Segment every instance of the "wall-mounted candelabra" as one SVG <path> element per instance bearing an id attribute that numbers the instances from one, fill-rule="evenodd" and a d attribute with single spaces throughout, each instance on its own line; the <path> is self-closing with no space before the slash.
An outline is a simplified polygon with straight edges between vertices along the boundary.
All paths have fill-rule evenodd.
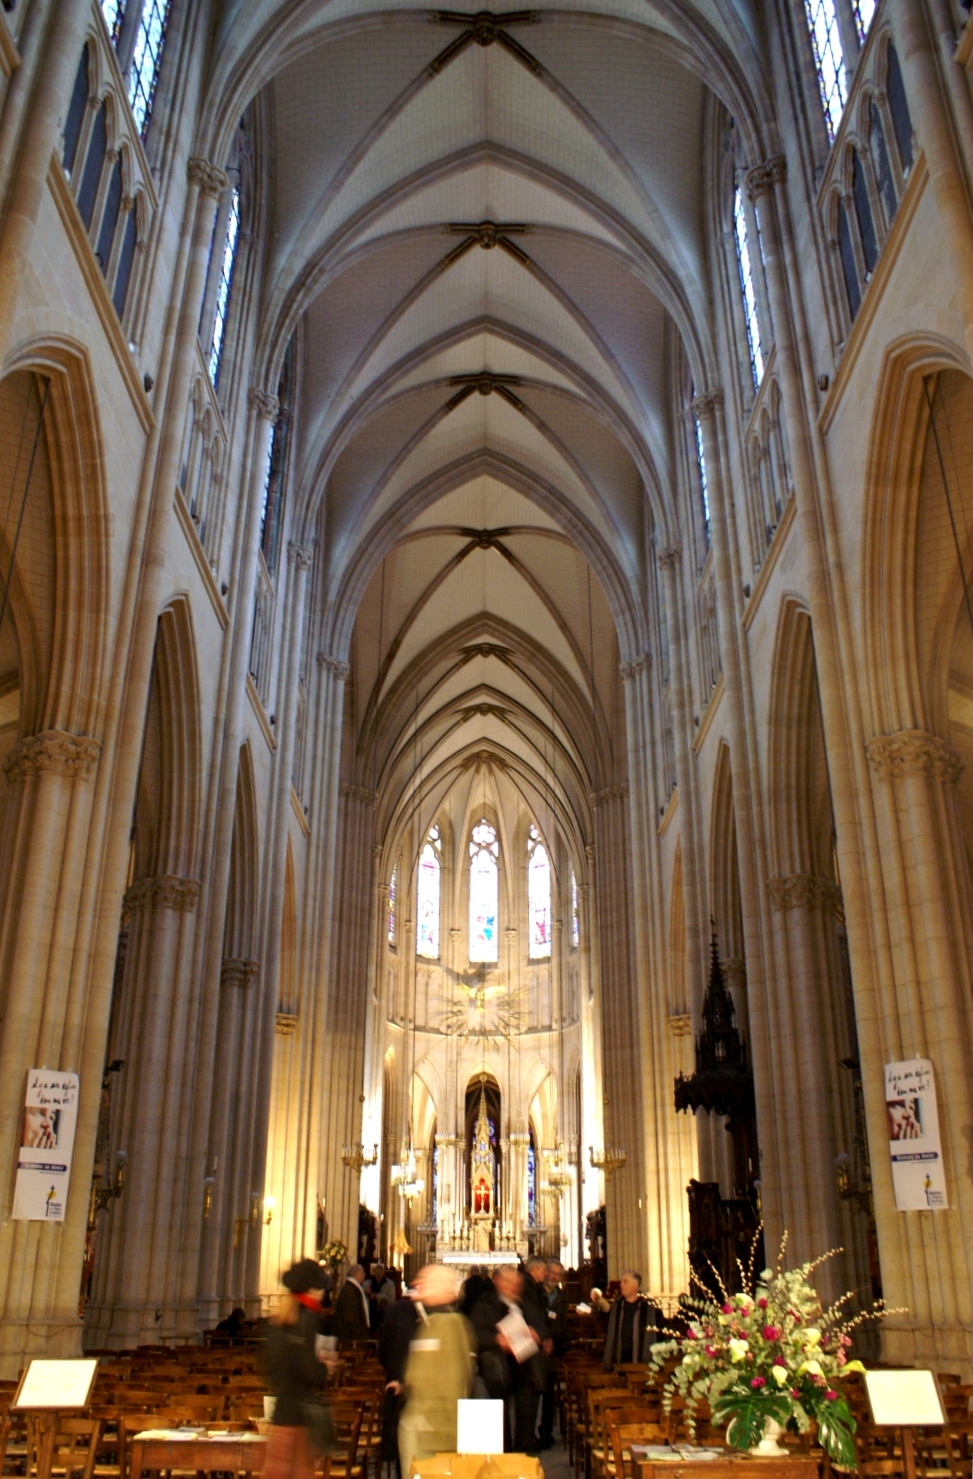
<path id="1" fill-rule="evenodd" d="M 624 1167 L 627 1161 L 627 1155 L 624 1149 L 616 1147 L 595 1148 L 589 1145 L 589 1157 L 592 1168 L 602 1171 L 606 1177 L 611 1177 L 615 1171 Z"/>
<path id="2" fill-rule="evenodd" d="M 344 1166 L 358 1173 L 364 1168 L 374 1166 L 378 1158 L 378 1148 L 377 1144 L 366 1146 L 359 1142 L 354 1142 L 342 1146 L 342 1161 Z"/>

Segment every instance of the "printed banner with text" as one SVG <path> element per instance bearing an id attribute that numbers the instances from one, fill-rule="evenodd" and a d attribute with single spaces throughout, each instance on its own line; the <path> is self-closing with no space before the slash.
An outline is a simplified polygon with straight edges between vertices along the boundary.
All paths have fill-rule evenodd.
<path id="1" fill-rule="evenodd" d="M 46 1069 L 31 1069 L 28 1074 L 12 1214 L 13 1219 L 63 1222 L 77 1117 L 79 1082 L 77 1074 Z"/>
<path id="2" fill-rule="evenodd" d="M 885 1089 L 888 1132 L 896 1206 L 898 1210 L 942 1210 L 948 1207 L 944 1167 L 940 1139 L 933 1064 L 929 1059 L 913 1059 L 885 1064 Z"/>

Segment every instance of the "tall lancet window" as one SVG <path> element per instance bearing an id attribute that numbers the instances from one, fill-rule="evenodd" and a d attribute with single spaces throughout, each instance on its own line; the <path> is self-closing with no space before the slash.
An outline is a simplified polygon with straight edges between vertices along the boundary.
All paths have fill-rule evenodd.
<path id="1" fill-rule="evenodd" d="M 753 274 L 753 268 L 747 229 L 746 213 L 741 190 L 737 187 L 734 198 L 734 230 L 736 242 L 738 268 L 746 329 L 749 357 L 754 389 L 758 388 L 763 377 L 764 367 Z"/>
<path id="2" fill-rule="evenodd" d="M 438 825 L 431 828 L 419 859 L 417 886 L 417 909 L 416 950 L 418 955 L 431 959 L 438 959 L 440 954 L 441 853 L 441 835 Z"/>
<path id="3" fill-rule="evenodd" d="M 160 73 L 171 0 L 145 0 L 136 38 L 129 79 L 129 98 L 143 141 L 147 134 Z"/>
<path id="4" fill-rule="evenodd" d="M 580 941 L 580 920 L 578 887 L 576 875 L 572 868 L 571 877 L 571 948 L 578 948 Z"/>
<path id="5" fill-rule="evenodd" d="M 528 859 L 528 896 L 529 958 L 536 959 L 551 956 L 551 871 L 548 856 L 537 827 L 532 825 L 529 832 L 527 845 Z"/>
<path id="6" fill-rule="evenodd" d="M 496 962 L 498 958 L 498 865 L 499 847 L 495 828 L 484 818 L 473 827 L 469 847 L 470 864 L 469 887 L 470 908 L 469 921 L 469 959 L 474 962 Z"/>
<path id="7" fill-rule="evenodd" d="M 397 876 L 397 865 L 394 865 L 391 875 L 388 894 L 387 931 L 388 944 L 393 947 L 396 942 L 396 898 Z"/>
<path id="8" fill-rule="evenodd" d="M 214 387 L 218 387 L 221 368 L 225 334 L 240 226 L 239 190 L 235 187 L 232 193 L 226 235 L 224 239 L 209 360 L 209 374 Z"/>
<path id="9" fill-rule="evenodd" d="M 838 22 L 834 0 L 805 0 L 806 18 L 815 64 L 820 95 L 829 141 L 833 142 L 847 98 L 847 78 Z"/>

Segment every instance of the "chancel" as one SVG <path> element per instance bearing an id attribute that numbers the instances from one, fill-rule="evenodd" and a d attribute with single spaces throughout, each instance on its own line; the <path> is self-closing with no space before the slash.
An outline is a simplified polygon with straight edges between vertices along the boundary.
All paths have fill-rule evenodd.
<path id="1" fill-rule="evenodd" d="M 572 1305 L 625 1276 L 628 1351 L 640 1287 L 667 1315 L 711 1268 L 736 1292 L 749 1259 L 834 1257 L 816 1274 L 821 1295 L 894 1310 L 866 1343 L 870 1358 L 973 1376 L 973 873 L 973 23 L 965 0 L 543 0 L 528 10 L 429 11 L 403 0 L 5 0 L 0 19 L 0 944 L 0 1378 L 14 1380 L 28 1358 L 203 1343 L 219 1325 L 295 1311 L 280 1274 L 308 1258 L 331 1273 L 550 1262 Z M 346 1300 L 357 1322 L 372 1312 L 364 1284 Z"/>

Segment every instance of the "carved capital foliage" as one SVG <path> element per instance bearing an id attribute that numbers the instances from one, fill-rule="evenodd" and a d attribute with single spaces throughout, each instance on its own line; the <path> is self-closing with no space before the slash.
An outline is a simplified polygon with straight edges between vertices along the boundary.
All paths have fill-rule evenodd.
<path id="1" fill-rule="evenodd" d="M 724 395 L 722 389 L 716 388 L 711 391 L 695 396 L 692 402 L 692 411 L 698 419 L 702 420 L 713 414 L 724 405 Z"/>
<path id="2" fill-rule="evenodd" d="M 614 786 L 606 787 L 599 791 L 590 792 L 590 799 L 593 806 L 597 808 L 609 805 L 614 801 L 627 799 L 629 792 L 627 783 L 622 783 Z"/>
<path id="3" fill-rule="evenodd" d="M 955 782 L 963 770 L 962 761 L 953 746 L 944 739 L 921 730 L 902 730 L 893 734 L 876 736 L 866 744 L 866 755 L 873 770 L 881 779 L 897 779 L 908 776 L 923 776 Z"/>
<path id="4" fill-rule="evenodd" d="M 290 1037 L 295 1034 L 298 1021 L 297 1013 L 277 1012 L 275 1018 L 275 1033 L 283 1037 Z"/>
<path id="5" fill-rule="evenodd" d="M 619 669 L 622 679 L 626 682 L 631 681 L 643 672 L 651 669 L 652 661 L 650 652 L 644 651 L 630 659 L 622 662 Z"/>
<path id="6" fill-rule="evenodd" d="M 123 921 L 149 909 L 167 909 L 179 912 L 191 912 L 195 910 L 200 888 L 199 881 L 174 875 L 159 875 L 138 880 L 127 889 L 123 899 Z"/>
<path id="7" fill-rule="evenodd" d="M 772 191 L 775 185 L 786 180 L 786 161 L 783 155 L 777 155 L 747 171 L 744 182 L 747 193 L 751 201 L 755 201 L 761 196 Z"/>
<path id="8" fill-rule="evenodd" d="M 4 762 L 4 771 L 11 784 L 33 776 L 50 773 L 68 777 L 85 777 L 93 768 L 100 754 L 101 744 L 88 736 L 77 736 L 63 731 L 51 730 L 22 739 Z"/>
<path id="9" fill-rule="evenodd" d="M 318 652 L 316 659 L 318 666 L 323 669 L 337 682 L 345 682 L 351 673 L 349 664 L 323 652 Z"/>
<path id="10" fill-rule="evenodd" d="M 251 959 L 223 958 L 221 969 L 221 985 L 237 987 L 241 989 L 247 989 L 254 985 L 259 975 L 259 962 Z"/>
<path id="11" fill-rule="evenodd" d="M 744 958 L 730 958 L 721 961 L 721 965 L 725 983 L 729 988 L 743 990 L 746 986 L 746 963 Z"/>
<path id="12" fill-rule="evenodd" d="M 305 547 L 294 542 L 290 542 L 287 547 L 288 557 L 289 562 L 299 570 L 306 571 L 310 569 L 314 552 L 309 548 Z"/>
<path id="13" fill-rule="evenodd" d="M 666 547 L 659 551 L 657 558 L 659 569 L 663 571 L 675 569 L 682 553 L 680 545 Z"/>
<path id="14" fill-rule="evenodd" d="M 377 795 L 366 788 L 347 782 L 341 782 L 339 792 L 342 799 L 353 800 L 366 807 L 374 807 L 377 802 Z M 379 850 L 379 857 L 381 854 L 381 844 L 376 844 Z"/>
<path id="15" fill-rule="evenodd" d="M 800 873 L 767 879 L 768 892 L 774 907 L 782 911 L 802 906 L 813 908 L 825 908 L 836 912 L 840 910 L 842 899 L 840 887 L 832 880 L 818 875 Z"/>
<path id="16" fill-rule="evenodd" d="M 692 1035 L 692 1022 L 690 1014 L 686 1013 L 670 1014 L 669 1025 L 672 1036 L 678 1038 L 688 1037 Z"/>
<path id="17" fill-rule="evenodd" d="M 450 1134 L 436 1134 L 435 1141 L 437 1147 L 444 1148 L 456 1148 L 460 1147 L 465 1143 L 462 1136 Z"/>
<path id="18" fill-rule="evenodd" d="M 277 396 L 258 387 L 251 387 L 248 392 L 247 401 L 248 407 L 259 418 L 266 419 L 272 423 L 276 421 L 279 414 L 279 402 Z"/>
<path id="19" fill-rule="evenodd" d="M 202 158 L 195 156 L 188 159 L 187 172 L 190 183 L 197 184 L 202 194 L 211 196 L 218 201 L 227 187 L 228 179 L 224 171 Z"/>

